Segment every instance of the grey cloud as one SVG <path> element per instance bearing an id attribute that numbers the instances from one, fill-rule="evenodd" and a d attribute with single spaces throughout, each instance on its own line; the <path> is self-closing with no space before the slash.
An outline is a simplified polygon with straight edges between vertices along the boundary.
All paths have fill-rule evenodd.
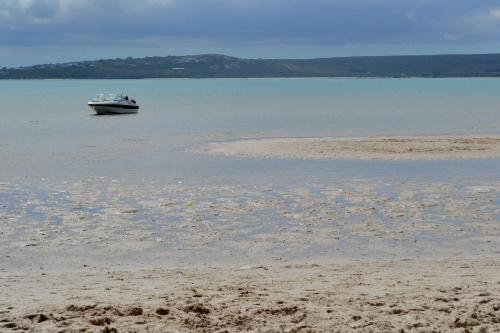
<path id="1" fill-rule="evenodd" d="M 53 18 L 60 12 L 61 8 L 60 3 L 55 0 L 37 0 L 32 3 L 28 6 L 26 10 L 28 15 L 33 18 L 47 20 Z"/>
<path id="2" fill-rule="evenodd" d="M 363 45 L 404 44 L 413 45 L 434 43 L 463 44 L 491 43 L 500 42 L 500 3 L 496 0 L 140 0 L 0 0 L 0 47 L 96 47 L 104 42 L 109 46 L 166 47 L 183 41 L 211 43 L 225 47 L 277 44 L 340 46 L 359 44 Z"/>
<path id="3" fill-rule="evenodd" d="M 492 9 L 499 5 L 497 1 L 457 0 L 436 1 L 418 0 L 413 1 L 399 0 L 359 0 L 355 1 L 339 0 L 335 1 L 319 0 L 178 0 L 120 1 L 114 0 L 102 1 L 92 0 L 86 1 L 66 0 L 68 11 L 61 17 L 55 18 L 61 11 L 61 0 L 34 0 L 26 11 L 18 11 L 16 15 L 37 19 L 48 19 L 43 27 L 19 16 L 14 30 L 27 44 L 39 41 L 89 42 L 93 39 L 109 38 L 117 42 L 133 39 L 139 40 L 169 38 L 204 38 L 236 40 L 243 37 L 249 41 L 263 39 L 306 39 L 337 44 L 369 42 L 373 43 L 437 41 L 446 36 L 458 35 L 473 38 L 478 41 L 496 39 L 492 32 L 500 29 L 500 21 L 490 20 L 488 27 L 481 35 L 482 25 Z M 4 37 L 3 43 L 13 44 Z M 0 21 L 0 29 L 4 28 Z"/>

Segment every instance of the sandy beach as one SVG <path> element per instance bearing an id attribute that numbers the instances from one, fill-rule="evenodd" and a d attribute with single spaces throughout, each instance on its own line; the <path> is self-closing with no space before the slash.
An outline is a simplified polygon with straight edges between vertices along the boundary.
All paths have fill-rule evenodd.
<path id="1" fill-rule="evenodd" d="M 331 159 L 371 159 L 394 160 L 477 159 L 500 158 L 500 138 L 495 136 L 491 137 L 427 136 L 416 136 L 414 137 L 383 137 L 339 138 L 331 137 L 309 138 L 278 138 L 247 140 L 213 143 L 199 149 L 198 152 L 203 152 L 215 155 L 263 158 L 300 159 L 326 160 Z"/>
<path id="2" fill-rule="evenodd" d="M 13 274 L 0 274 L 0 282 L 3 286 L 2 309 L 0 316 L 2 332 L 223 332 L 500 332 L 500 264 L 498 259 L 481 258 L 476 260 L 449 259 L 444 261 L 412 260 L 369 262 L 354 261 L 348 264 L 335 264 L 312 260 L 307 263 L 275 264 L 270 266 L 214 267 L 159 269 L 125 271 L 107 270 L 102 267 L 87 267 L 75 272 L 53 272 L 17 276 Z"/>

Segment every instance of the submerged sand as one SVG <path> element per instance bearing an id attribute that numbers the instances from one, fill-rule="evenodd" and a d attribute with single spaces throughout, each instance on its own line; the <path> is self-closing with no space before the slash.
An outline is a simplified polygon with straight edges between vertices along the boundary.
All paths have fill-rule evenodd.
<path id="1" fill-rule="evenodd" d="M 0 284 L 17 286 L 3 291 L 3 302 L 11 305 L 0 310 L 0 326 L 2 332 L 26 331 L 33 332 L 500 332 L 500 261 L 484 258 L 479 260 L 408 260 L 339 264 L 316 261 L 307 263 L 279 264 L 269 266 L 211 267 L 123 271 L 107 270 L 97 267 L 87 267 L 78 272 L 59 272 L 22 275 L 0 273 Z"/>
<path id="2" fill-rule="evenodd" d="M 371 159 L 394 160 L 423 160 L 446 159 L 477 159 L 500 158 L 500 137 L 459 137 L 443 136 L 439 137 L 425 136 L 416 136 L 414 137 L 376 137 L 354 138 L 321 137 L 317 138 L 276 138 L 243 140 L 210 144 L 197 151 L 216 155 L 264 158 L 295 159 Z"/>

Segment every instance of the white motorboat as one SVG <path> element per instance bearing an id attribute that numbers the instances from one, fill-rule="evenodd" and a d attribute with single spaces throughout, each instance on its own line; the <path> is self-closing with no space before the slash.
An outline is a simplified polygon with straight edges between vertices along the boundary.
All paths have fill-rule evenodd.
<path id="1" fill-rule="evenodd" d="M 137 103 L 134 99 L 129 99 L 128 95 L 118 94 L 98 94 L 95 98 L 88 102 L 88 106 L 93 109 L 96 113 L 100 115 L 107 114 L 124 114 L 137 113 L 139 109 L 139 105 Z"/>

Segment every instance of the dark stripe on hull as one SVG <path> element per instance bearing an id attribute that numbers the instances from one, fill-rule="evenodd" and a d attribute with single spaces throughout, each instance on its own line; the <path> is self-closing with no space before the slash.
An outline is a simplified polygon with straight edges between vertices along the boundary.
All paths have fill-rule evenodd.
<path id="1" fill-rule="evenodd" d="M 101 115 L 113 115 L 130 114 L 135 114 L 139 112 L 137 110 L 121 111 L 122 112 L 118 111 L 100 110 L 95 110 L 96 114 Z"/>
<path id="2" fill-rule="evenodd" d="M 93 108 L 100 107 L 109 107 L 119 109 L 139 109 L 139 106 L 137 105 L 128 105 L 110 104 L 88 104 L 89 106 Z"/>
<path id="3" fill-rule="evenodd" d="M 113 114 L 129 114 L 138 113 L 138 108 L 131 109 L 129 108 L 125 108 L 107 107 L 99 105 L 97 106 L 91 106 L 89 105 L 96 113 L 100 115 Z"/>

